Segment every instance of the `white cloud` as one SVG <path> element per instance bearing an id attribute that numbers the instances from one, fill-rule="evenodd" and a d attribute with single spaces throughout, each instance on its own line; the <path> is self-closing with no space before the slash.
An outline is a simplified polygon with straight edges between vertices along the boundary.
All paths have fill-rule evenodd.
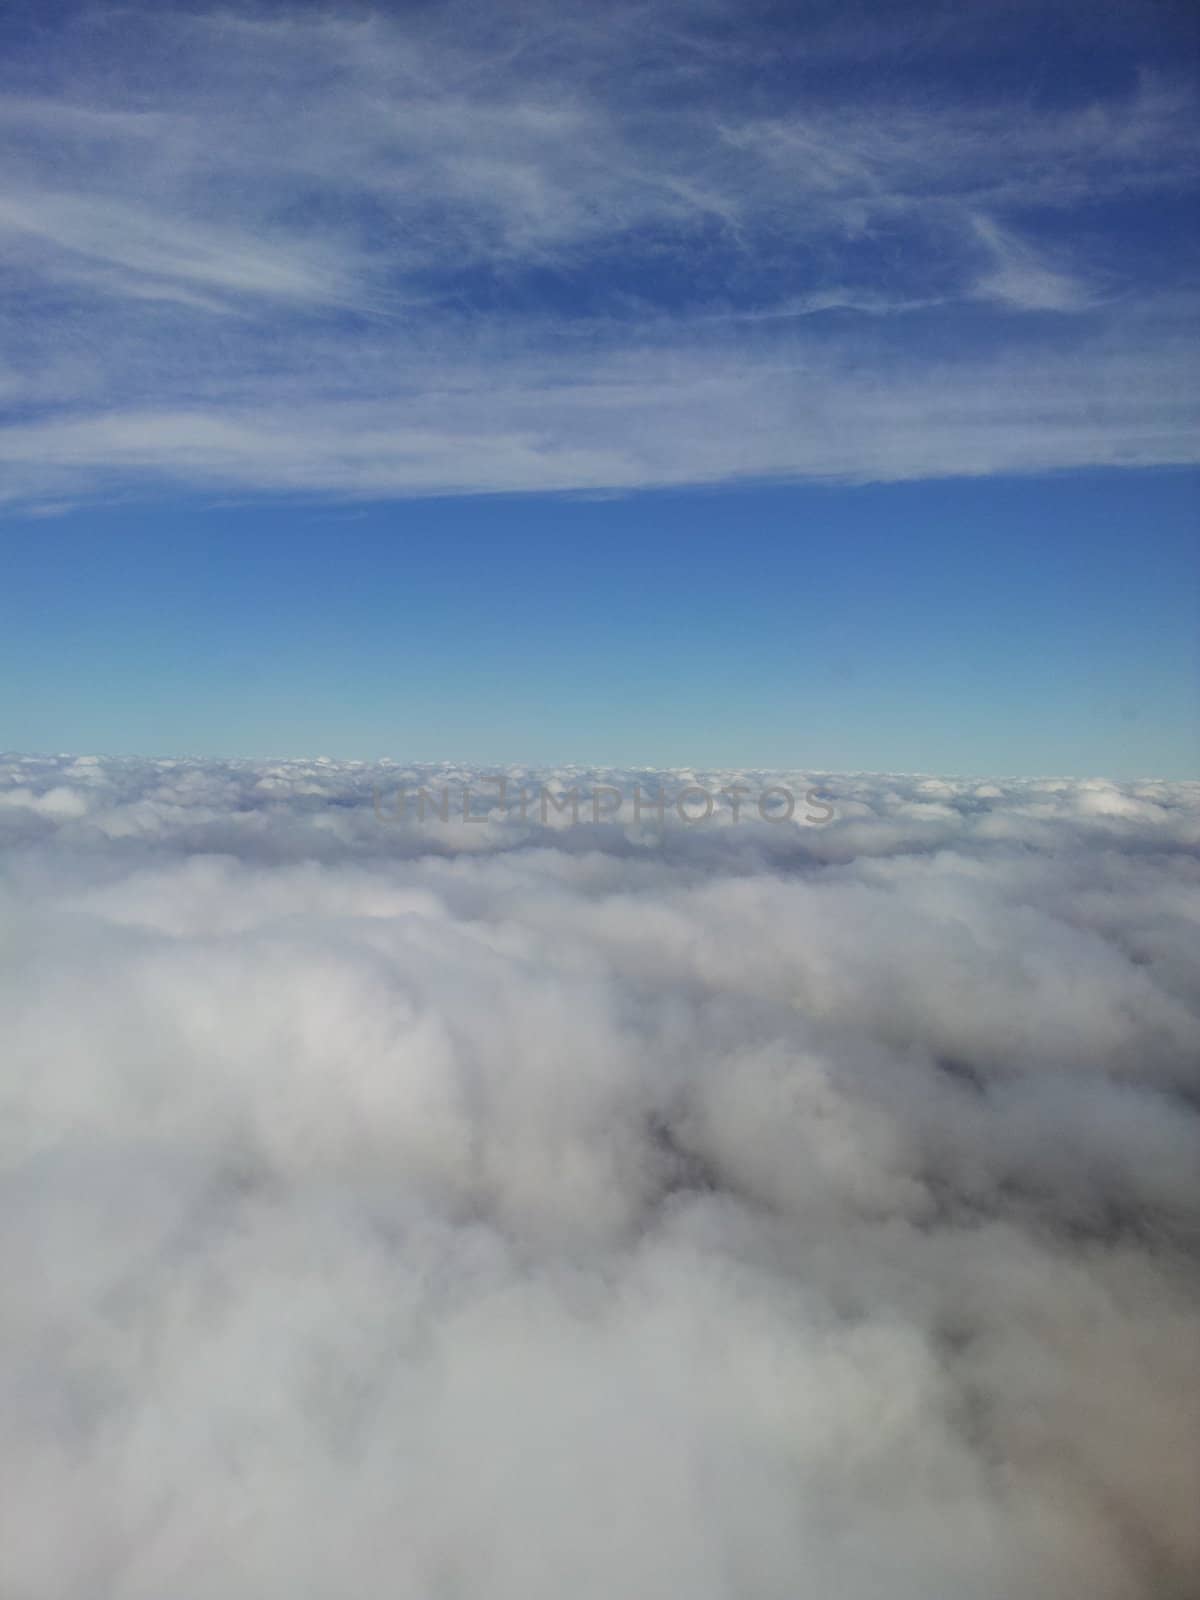
<path id="1" fill-rule="evenodd" d="M 1098 208 L 1186 195 L 1197 170 L 1193 92 L 1147 72 L 1134 90 L 1063 107 L 932 95 L 889 68 L 848 93 L 836 87 L 846 30 L 777 33 L 741 18 L 733 49 L 723 9 L 664 4 L 576 15 L 542 5 L 348 17 L 301 8 L 256 14 L 99 11 L 63 30 L 30 91 L 30 62 L 18 54 L 0 86 L 0 222 L 8 306 L 0 389 L 13 415 L 0 437 L 6 501 L 25 504 L 164 483 L 373 496 L 505 489 L 594 490 L 771 476 L 891 478 L 1195 460 L 1194 306 L 1135 243 L 1136 223 L 1097 224 Z M 792 89 L 779 93 L 767 66 L 775 50 L 792 51 Z M 934 46 L 917 30 L 914 60 Z"/>
<path id="2" fill-rule="evenodd" d="M 218 487 L 337 493 L 354 497 L 526 490 L 620 489 L 744 478 L 810 477 L 891 480 L 1115 464 L 1156 466 L 1189 458 L 1200 422 L 1200 405 L 1193 393 L 1194 365 L 1173 321 L 1134 316 L 1063 351 L 1018 348 L 973 361 L 947 357 L 935 363 L 875 339 L 816 346 L 777 335 L 756 345 L 663 340 L 595 357 L 582 373 L 575 350 L 540 357 L 512 352 L 497 365 L 445 348 L 437 388 L 386 386 L 373 371 L 388 341 L 309 347 L 315 374 L 243 375 L 234 392 L 179 409 L 124 408 L 15 424 L 0 435 L 9 497 L 75 495 L 137 477 Z M 404 373 L 418 356 L 410 341 L 395 341 L 392 370 Z"/>
<path id="3" fill-rule="evenodd" d="M 468 769 L 304 762 L 121 761 L 61 756 L 0 762 L 1 1271 L 10 1287 L 0 1319 L 6 1581 L 27 1596 L 262 1596 L 313 1590 L 364 1595 L 922 1596 L 1094 1595 L 1111 1600 L 1187 1595 L 1200 1565 L 1195 1525 L 1198 1157 L 1200 786 L 735 773 L 510 773 L 511 782 L 709 785 L 820 787 L 838 812 L 825 826 L 742 821 L 657 825 L 544 826 L 496 811 L 480 825 L 378 816 L 371 791 L 471 783 L 479 810 L 497 787 Z"/>
<path id="4" fill-rule="evenodd" d="M 31 235 L 74 255 L 92 258 L 130 273 L 128 292 L 142 297 L 177 279 L 218 290 L 291 299 L 336 301 L 335 275 L 299 261 L 283 239 L 269 250 L 233 235 L 208 230 L 111 201 L 41 191 L 34 194 L 11 193 L 0 197 L 0 229 Z"/>
<path id="5" fill-rule="evenodd" d="M 984 217 L 976 217 L 973 223 L 975 234 L 991 255 L 991 263 L 978 282 L 976 292 L 983 298 L 995 300 L 1016 310 L 1037 311 L 1081 311 L 1093 305 L 1098 297 L 1094 290 L 1070 273 L 1050 265 L 1029 245 Z"/>

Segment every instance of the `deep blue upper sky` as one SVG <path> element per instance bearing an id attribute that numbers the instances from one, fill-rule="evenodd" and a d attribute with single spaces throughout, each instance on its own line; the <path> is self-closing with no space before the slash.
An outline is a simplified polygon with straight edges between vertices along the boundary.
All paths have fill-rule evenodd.
<path id="1" fill-rule="evenodd" d="M 1197 163 L 1196 12 L 1187 5 L 566 4 L 175 8 L 17 4 L 0 24 L 0 537 L 4 563 L 0 747 L 770 765 L 1020 772 L 1196 773 Z"/>

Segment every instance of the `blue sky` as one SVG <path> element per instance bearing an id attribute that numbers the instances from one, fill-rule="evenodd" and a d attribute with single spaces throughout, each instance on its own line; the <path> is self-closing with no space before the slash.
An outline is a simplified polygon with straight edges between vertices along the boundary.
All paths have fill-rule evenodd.
<path id="1" fill-rule="evenodd" d="M 0 74 L 0 669 L 0 745 L 8 748 L 672 764 L 745 764 L 995 773 L 1197 774 L 1196 15 L 1186 6 L 648 4 L 176 9 L 20 5 L 6 13 Z"/>

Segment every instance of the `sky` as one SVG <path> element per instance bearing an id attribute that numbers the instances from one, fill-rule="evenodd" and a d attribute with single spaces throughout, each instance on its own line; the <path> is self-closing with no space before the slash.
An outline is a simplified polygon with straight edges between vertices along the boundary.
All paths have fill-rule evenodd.
<path id="1" fill-rule="evenodd" d="M 0 749 L 767 767 L 1187 778 L 1198 774 L 1197 35 L 1188 6 L 647 4 L 179 7 L 14 5 L 0 26 Z"/>

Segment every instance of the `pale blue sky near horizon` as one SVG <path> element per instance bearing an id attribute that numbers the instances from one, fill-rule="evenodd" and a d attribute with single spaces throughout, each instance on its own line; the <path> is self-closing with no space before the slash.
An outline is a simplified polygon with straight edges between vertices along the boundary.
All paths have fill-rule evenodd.
<path id="1" fill-rule="evenodd" d="M 39 751 L 918 771 L 1200 778 L 1200 294 L 1198 12 L 1183 4 L 815 0 L 801 9 L 760 0 L 335 4 L 279 0 L 177 9 L 60 1 L 7 8 L 0 37 L 0 749 Z"/>
<path id="2" fill-rule="evenodd" d="M 593 764 L 615 766 L 746 766 L 980 774 L 1197 777 L 1195 512 L 1200 479 L 1194 472 L 1113 472 L 861 487 L 786 486 L 640 494 L 614 501 L 516 495 L 353 508 L 288 504 L 130 506 L 10 525 L 0 612 L 0 723 L 9 749 L 122 753 Z"/>

